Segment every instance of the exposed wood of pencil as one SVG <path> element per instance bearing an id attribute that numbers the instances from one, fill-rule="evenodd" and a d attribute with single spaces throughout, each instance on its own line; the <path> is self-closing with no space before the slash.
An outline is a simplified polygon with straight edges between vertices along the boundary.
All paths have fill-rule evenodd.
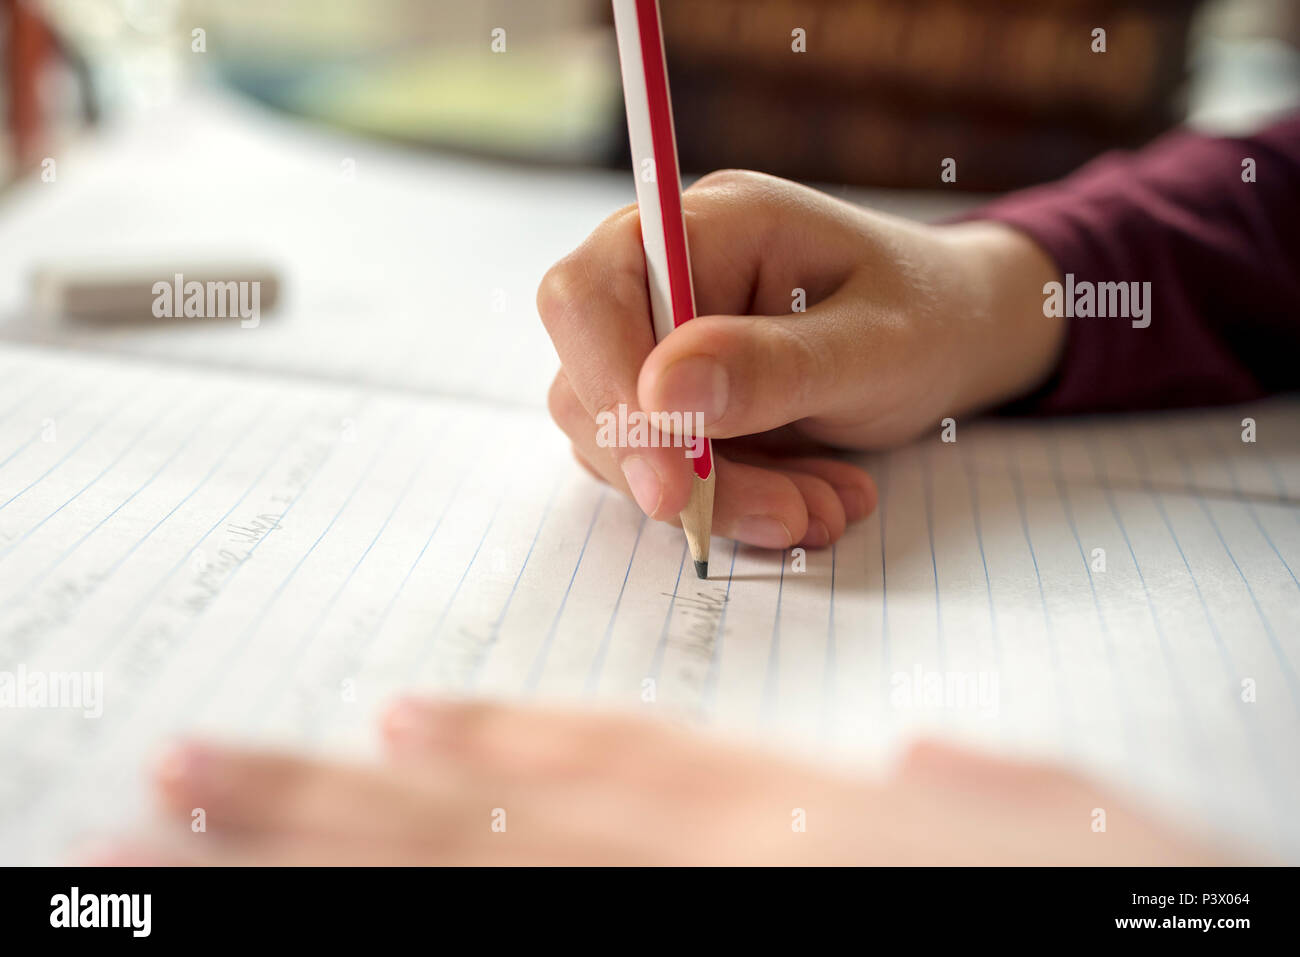
<path id="1" fill-rule="evenodd" d="M 702 480 L 697 476 L 693 477 L 691 494 L 686 508 L 679 514 L 698 577 L 706 579 L 710 547 L 716 470 L 716 465 L 707 478 Z"/>

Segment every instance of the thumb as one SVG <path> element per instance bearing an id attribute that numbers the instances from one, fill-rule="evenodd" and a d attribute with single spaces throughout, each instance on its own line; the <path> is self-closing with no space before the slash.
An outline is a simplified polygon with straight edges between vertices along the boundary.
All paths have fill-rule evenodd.
<path id="1" fill-rule="evenodd" d="M 833 414 L 854 394 L 861 396 L 865 372 L 863 337 L 852 317 L 834 309 L 831 300 L 806 313 L 781 316 L 706 316 L 685 323 L 663 340 L 645 360 L 638 378 L 638 399 L 646 411 L 692 413 L 704 434 L 715 439 L 767 431 L 807 417 Z"/>

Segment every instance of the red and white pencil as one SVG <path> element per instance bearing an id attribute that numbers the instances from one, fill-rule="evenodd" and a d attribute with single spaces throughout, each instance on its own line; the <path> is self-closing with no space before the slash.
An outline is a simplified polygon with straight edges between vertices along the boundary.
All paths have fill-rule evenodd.
<path id="1" fill-rule="evenodd" d="M 681 195 L 681 188 L 659 11 L 657 0 L 612 0 L 621 68 L 636 191 L 647 270 L 648 288 L 655 336 L 658 342 L 696 314 Z M 707 578 L 715 481 L 711 443 L 705 439 L 702 454 L 694 460 L 695 475 L 689 502 L 680 516 L 698 577 Z"/>

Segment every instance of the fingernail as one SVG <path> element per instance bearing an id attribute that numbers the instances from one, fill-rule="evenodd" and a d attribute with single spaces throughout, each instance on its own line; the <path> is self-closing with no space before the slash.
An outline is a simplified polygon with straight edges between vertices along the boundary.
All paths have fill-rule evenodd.
<path id="1" fill-rule="evenodd" d="M 193 743 L 182 743 L 165 752 L 156 765 L 155 779 L 160 786 L 170 789 L 181 787 L 192 787 L 201 782 L 210 769 L 213 758 L 213 751 L 205 746 Z"/>
<path id="2" fill-rule="evenodd" d="M 446 714 L 448 709 L 437 702 L 425 699 L 403 699 L 390 709 L 384 720 L 384 730 L 394 736 L 404 736 L 427 733 L 430 726 L 436 722 L 438 718 Z"/>
<path id="3" fill-rule="evenodd" d="M 653 517 L 657 511 L 662 498 L 662 483 L 656 470 L 641 456 L 631 456 L 623 460 L 621 467 L 630 489 L 638 505 L 647 516 Z"/>
<path id="4" fill-rule="evenodd" d="M 844 486 L 836 486 L 835 489 L 844 507 L 848 519 L 852 521 L 862 518 L 867 514 L 867 507 L 866 496 L 859 488 Z"/>
<path id="5" fill-rule="evenodd" d="M 766 516 L 749 516 L 742 519 L 735 525 L 733 538 L 761 547 L 770 548 L 787 548 L 794 542 L 786 525 L 779 520 Z"/>
<path id="6" fill-rule="evenodd" d="M 157 861 L 152 859 L 147 851 L 124 842 L 107 839 L 99 839 L 77 846 L 68 856 L 70 864 L 87 867 L 113 867 L 146 866 Z"/>
<path id="7" fill-rule="evenodd" d="M 801 544 L 809 547 L 818 548 L 826 546 L 830 543 L 830 532 L 825 523 L 819 519 L 810 519 L 806 533 Z"/>
<path id="8" fill-rule="evenodd" d="M 663 411 L 690 412 L 702 416 L 706 425 L 721 418 L 727 408 L 729 383 L 726 369 L 722 364 L 707 356 L 693 356 L 676 361 L 660 377 L 658 392 Z"/>

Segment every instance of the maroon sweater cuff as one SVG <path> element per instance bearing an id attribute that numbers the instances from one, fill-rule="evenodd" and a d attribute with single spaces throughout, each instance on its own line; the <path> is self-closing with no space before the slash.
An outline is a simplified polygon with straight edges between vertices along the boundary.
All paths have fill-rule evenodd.
<path id="1" fill-rule="evenodd" d="M 1050 382 L 1006 408 L 1009 413 L 1051 414 L 1167 408 L 1243 401 L 1300 387 L 1300 118 L 1298 114 L 1249 139 L 1212 138 L 1179 130 L 1137 154 L 1107 154 L 1061 182 L 1016 193 L 961 218 L 1000 221 L 1026 233 L 1054 260 L 1065 286 L 1082 296 L 1102 283 L 1138 283 L 1135 292 L 1149 288 L 1146 328 L 1135 327 L 1131 316 L 1068 317 L 1065 352 Z"/>

